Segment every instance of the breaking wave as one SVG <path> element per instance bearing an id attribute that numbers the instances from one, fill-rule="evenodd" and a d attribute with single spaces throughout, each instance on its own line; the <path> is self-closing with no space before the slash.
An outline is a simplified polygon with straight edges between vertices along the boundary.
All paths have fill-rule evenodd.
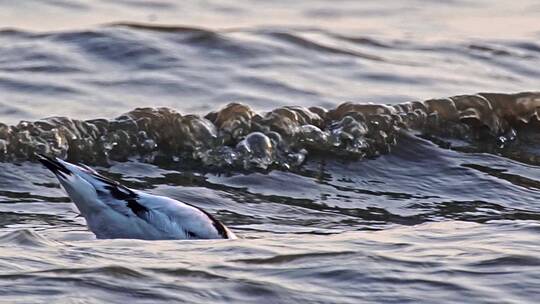
<path id="1" fill-rule="evenodd" d="M 535 132 L 539 129 L 540 115 L 540 92 L 525 92 L 514 94 L 481 93 L 474 95 L 465 95 L 388 105 L 345 103 L 329 110 L 318 107 L 283 106 L 266 113 L 256 113 L 246 104 L 232 103 L 217 111 L 211 112 L 204 116 L 182 114 L 170 108 L 137 108 L 112 120 L 103 119 L 79 120 L 62 117 L 52 117 L 34 121 L 24 121 L 12 126 L 0 123 L 0 160 L 5 161 L 33 160 L 35 153 L 43 153 L 74 161 L 82 161 L 93 164 L 104 164 L 110 160 L 123 161 L 135 156 L 146 162 L 152 162 L 163 158 L 177 162 L 187 160 L 194 161 L 211 168 L 266 169 L 273 167 L 287 169 L 299 166 L 311 155 L 329 155 L 354 159 L 370 158 L 387 153 L 398 143 L 401 132 L 412 132 L 445 147 L 465 150 L 470 149 L 500 152 L 514 144 L 539 142 Z M 523 151 L 509 155 L 537 163 L 537 158 L 523 155 Z"/>

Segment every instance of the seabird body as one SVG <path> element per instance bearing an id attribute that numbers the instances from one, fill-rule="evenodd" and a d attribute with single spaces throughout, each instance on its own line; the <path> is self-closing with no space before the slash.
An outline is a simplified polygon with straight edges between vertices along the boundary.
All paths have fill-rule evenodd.
<path id="1" fill-rule="evenodd" d="M 94 170 L 84 165 L 79 166 L 61 160 L 38 155 L 38 160 L 54 173 L 85 219 L 90 230 L 99 238 L 119 238 L 152 240 L 175 239 L 236 239 L 234 233 L 205 211 L 189 204 L 163 196 L 159 196 L 131 189 L 101 175 Z"/>

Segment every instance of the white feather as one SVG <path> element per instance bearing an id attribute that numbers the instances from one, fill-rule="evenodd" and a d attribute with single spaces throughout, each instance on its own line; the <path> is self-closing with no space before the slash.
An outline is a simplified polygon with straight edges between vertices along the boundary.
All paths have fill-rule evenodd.
<path id="1" fill-rule="evenodd" d="M 130 189 L 100 175 L 89 167 L 78 166 L 65 161 L 39 156 L 39 160 L 55 174 L 64 188 L 86 220 L 89 228 L 99 238 L 127 238 L 152 240 L 165 239 L 217 239 L 221 238 L 236 239 L 235 234 L 203 210 L 188 204 L 167 197 L 154 195 L 140 191 Z"/>

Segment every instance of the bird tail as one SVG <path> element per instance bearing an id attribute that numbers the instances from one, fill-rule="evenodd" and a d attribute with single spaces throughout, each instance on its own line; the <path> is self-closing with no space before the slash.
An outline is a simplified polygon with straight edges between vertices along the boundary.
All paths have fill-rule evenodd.
<path id="1" fill-rule="evenodd" d="M 57 160 L 42 154 L 36 154 L 37 159 L 47 168 L 51 171 L 56 175 L 60 175 L 61 177 L 66 178 L 74 173 L 62 163 Z"/>
<path id="2" fill-rule="evenodd" d="M 59 159 L 46 156 L 42 154 L 36 154 L 36 158 L 47 168 L 55 174 L 59 181 L 79 210 L 83 216 L 85 216 L 93 212 L 98 210 L 102 207 L 100 202 L 97 198 L 96 188 L 89 182 L 85 178 L 87 174 L 85 169 L 73 164 L 63 161 Z"/>

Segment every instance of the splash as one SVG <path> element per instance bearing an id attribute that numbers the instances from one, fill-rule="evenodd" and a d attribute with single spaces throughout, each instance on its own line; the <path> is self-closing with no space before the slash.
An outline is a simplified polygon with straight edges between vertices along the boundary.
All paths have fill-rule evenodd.
<path id="1" fill-rule="evenodd" d="M 246 105 L 232 103 L 217 111 L 209 113 L 203 117 L 195 115 L 183 115 L 170 108 L 138 108 L 112 120 L 98 119 L 84 121 L 61 117 L 53 117 L 32 122 L 22 121 L 13 127 L 0 123 L 0 160 L 5 161 L 32 160 L 35 153 L 43 153 L 74 161 L 82 161 L 92 164 L 104 164 L 110 160 L 123 161 L 136 155 L 144 161 L 151 162 L 157 157 L 165 157 L 173 161 L 196 161 L 207 167 L 252 169 L 289 168 L 300 166 L 310 155 L 320 155 L 358 159 L 375 157 L 391 151 L 392 146 L 398 144 L 401 132 L 412 132 L 448 146 L 453 138 L 470 144 L 487 143 L 492 146 L 502 148 L 524 137 L 531 139 L 539 128 L 540 116 L 540 92 L 526 92 L 516 94 L 484 93 L 388 105 L 344 103 L 331 110 L 315 107 L 284 106 L 262 114 L 255 112 Z"/>

